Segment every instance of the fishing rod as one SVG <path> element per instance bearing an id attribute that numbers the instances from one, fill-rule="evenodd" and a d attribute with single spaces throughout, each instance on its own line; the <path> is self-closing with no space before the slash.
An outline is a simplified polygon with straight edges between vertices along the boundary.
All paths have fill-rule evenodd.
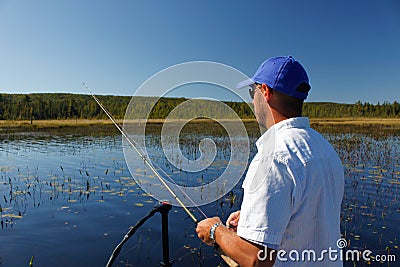
<path id="1" fill-rule="evenodd" d="M 91 96 L 105 113 L 115 126 L 141 158 L 155 175 L 170 193 L 189 216 L 196 224 L 199 222 L 192 212 L 188 209 L 175 193 L 164 180 L 157 170 L 155 169 L 153 165 L 156 165 L 173 184 L 178 186 L 176 187 L 185 195 L 200 212 L 205 218 L 208 218 L 204 212 L 200 208 L 181 188 L 165 171 L 154 163 L 152 164 L 147 158 L 144 153 L 139 150 L 138 145 L 128 134 L 123 127 L 120 126 L 112 115 L 103 105 L 100 101 L 92 92 L 86 83 L 83 83 L 84 87 L 89 91 Z M 237 263 L 224 254 L 217 244 L 214 246 L 218 251 L 225 262 L 230 266 L 237 267 Z M 133 234 L 135 230 L 130 232 L 132 233 L 126 235 L 124 239 L 118 246 L 114 252 L 118 253 L 122 246 L 126 241 L 127 238 L 129 238 L 129 235 Z M 113 259 L 110 263 L 112 264 Z M 153 212 L 152 210 L 149 214 Z M 106 266 L 111 266 L 110 264 Z M 135 227 L 132 229 L 136 229 Z M 141 224 L 141 222 L 138 223 Z"/>
<path id="2" fill-rule="evenodd" d="M 123 127 L 120 126 L 109 111 L 105 108 L 98 98 L 94 95 L 86 83 L 82 83 L 85 87 L 90 93 L 92 97 L 109 118 L 115 126 L 128 142 L 130 145 L 136 152 L 160 181 L 170 193 L 173 197 L 189 216 L 196 224 L 199 222 L 192 212 L 188 209 L 175 193 L 165 181 L 164 179 L 154 167 L 143 153 L 138 149 L 138 145 L 128 134 Z M 178 186 L 177 186 L 202 214 L 206 219 L 207 217 L 205 214 L 200 208 L 199 206 L 195 204 L 193 200 Z M 167 175 L 171 182 L 177 185 L 177 184 L 172 178 Z"/>

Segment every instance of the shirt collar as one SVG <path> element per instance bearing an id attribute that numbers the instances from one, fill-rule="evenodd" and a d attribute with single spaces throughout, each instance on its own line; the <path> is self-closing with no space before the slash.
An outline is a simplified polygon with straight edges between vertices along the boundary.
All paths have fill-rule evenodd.
<path id="1" fill-rule="evenodd" d="M 271 127 L 256 141 L 256 145 L 258 149 L 260 149 L 263 143 L 267 141 L 273 134 L 279 131 L 291 128 L 310 128 L 310 124 L 309 119 L 308 117 L 296 117 L 294 118 L 290 118 L 282 121 L 275 124 Z"/>

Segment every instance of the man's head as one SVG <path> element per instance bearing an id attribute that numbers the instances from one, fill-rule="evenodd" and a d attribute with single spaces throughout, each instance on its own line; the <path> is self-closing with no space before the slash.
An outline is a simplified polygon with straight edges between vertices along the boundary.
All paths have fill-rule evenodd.
<path id="1" fill-rule="evenodd" d="M 261 64 L 252 78 L 239 83 L 237 87 L 251 86 L 250 92 L 254 99 L 254 104 L 257 118 L 259 123 L 267 127 L 285 118 L 301 116 L 303 102 L 307 97 L 310 89 L 309 80 L 306 72 L 302 65 L 292 57 L 277 57 L 268 59 Z M 274 122 L 265 123 L 272 115 Z M 269 108 L 271 112 L 269 113 Z"/>

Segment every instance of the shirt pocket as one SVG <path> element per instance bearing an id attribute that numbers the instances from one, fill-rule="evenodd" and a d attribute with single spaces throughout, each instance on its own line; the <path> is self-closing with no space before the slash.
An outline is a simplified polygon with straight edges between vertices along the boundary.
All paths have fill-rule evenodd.
<path id="1" fill-rule="evenodd" d="M 249 186 L 252 180 L 255 175 L 260 162 L 260 153 L 257 153 L 251 162 L 247 171 L 246 176 L 243 182 L 242 187 L 242 188 L 246 190 Z"/>
<path id="2" fill-rule="evenodd" d="M 248 192 L 251 193 L 257 191 L 257 190 L 264 182 L 269 172 L 272 165 L 273 157 L 272 155 L 259 153 L 257 159 L 256 157 L 253 165 L 253 161 L 249 168 L 248 175 L 246 175 L 246 180 L 245 178 L 246 183 L 243 184 L 243 189 Z"/>

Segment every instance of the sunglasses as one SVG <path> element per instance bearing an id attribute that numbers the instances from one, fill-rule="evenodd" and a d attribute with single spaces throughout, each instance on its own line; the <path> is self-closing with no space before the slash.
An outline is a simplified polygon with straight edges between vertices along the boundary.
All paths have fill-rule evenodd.
<path id="1" fill-rule="evenodd" d="M 253 98 L 254 100 L 254 95 L 256 90 L 257 90 L 259 84 L 257 83 L 253 83 L 255 84 L 251 84 L 249 90 L 249 94 L 252 100 Z"/>

